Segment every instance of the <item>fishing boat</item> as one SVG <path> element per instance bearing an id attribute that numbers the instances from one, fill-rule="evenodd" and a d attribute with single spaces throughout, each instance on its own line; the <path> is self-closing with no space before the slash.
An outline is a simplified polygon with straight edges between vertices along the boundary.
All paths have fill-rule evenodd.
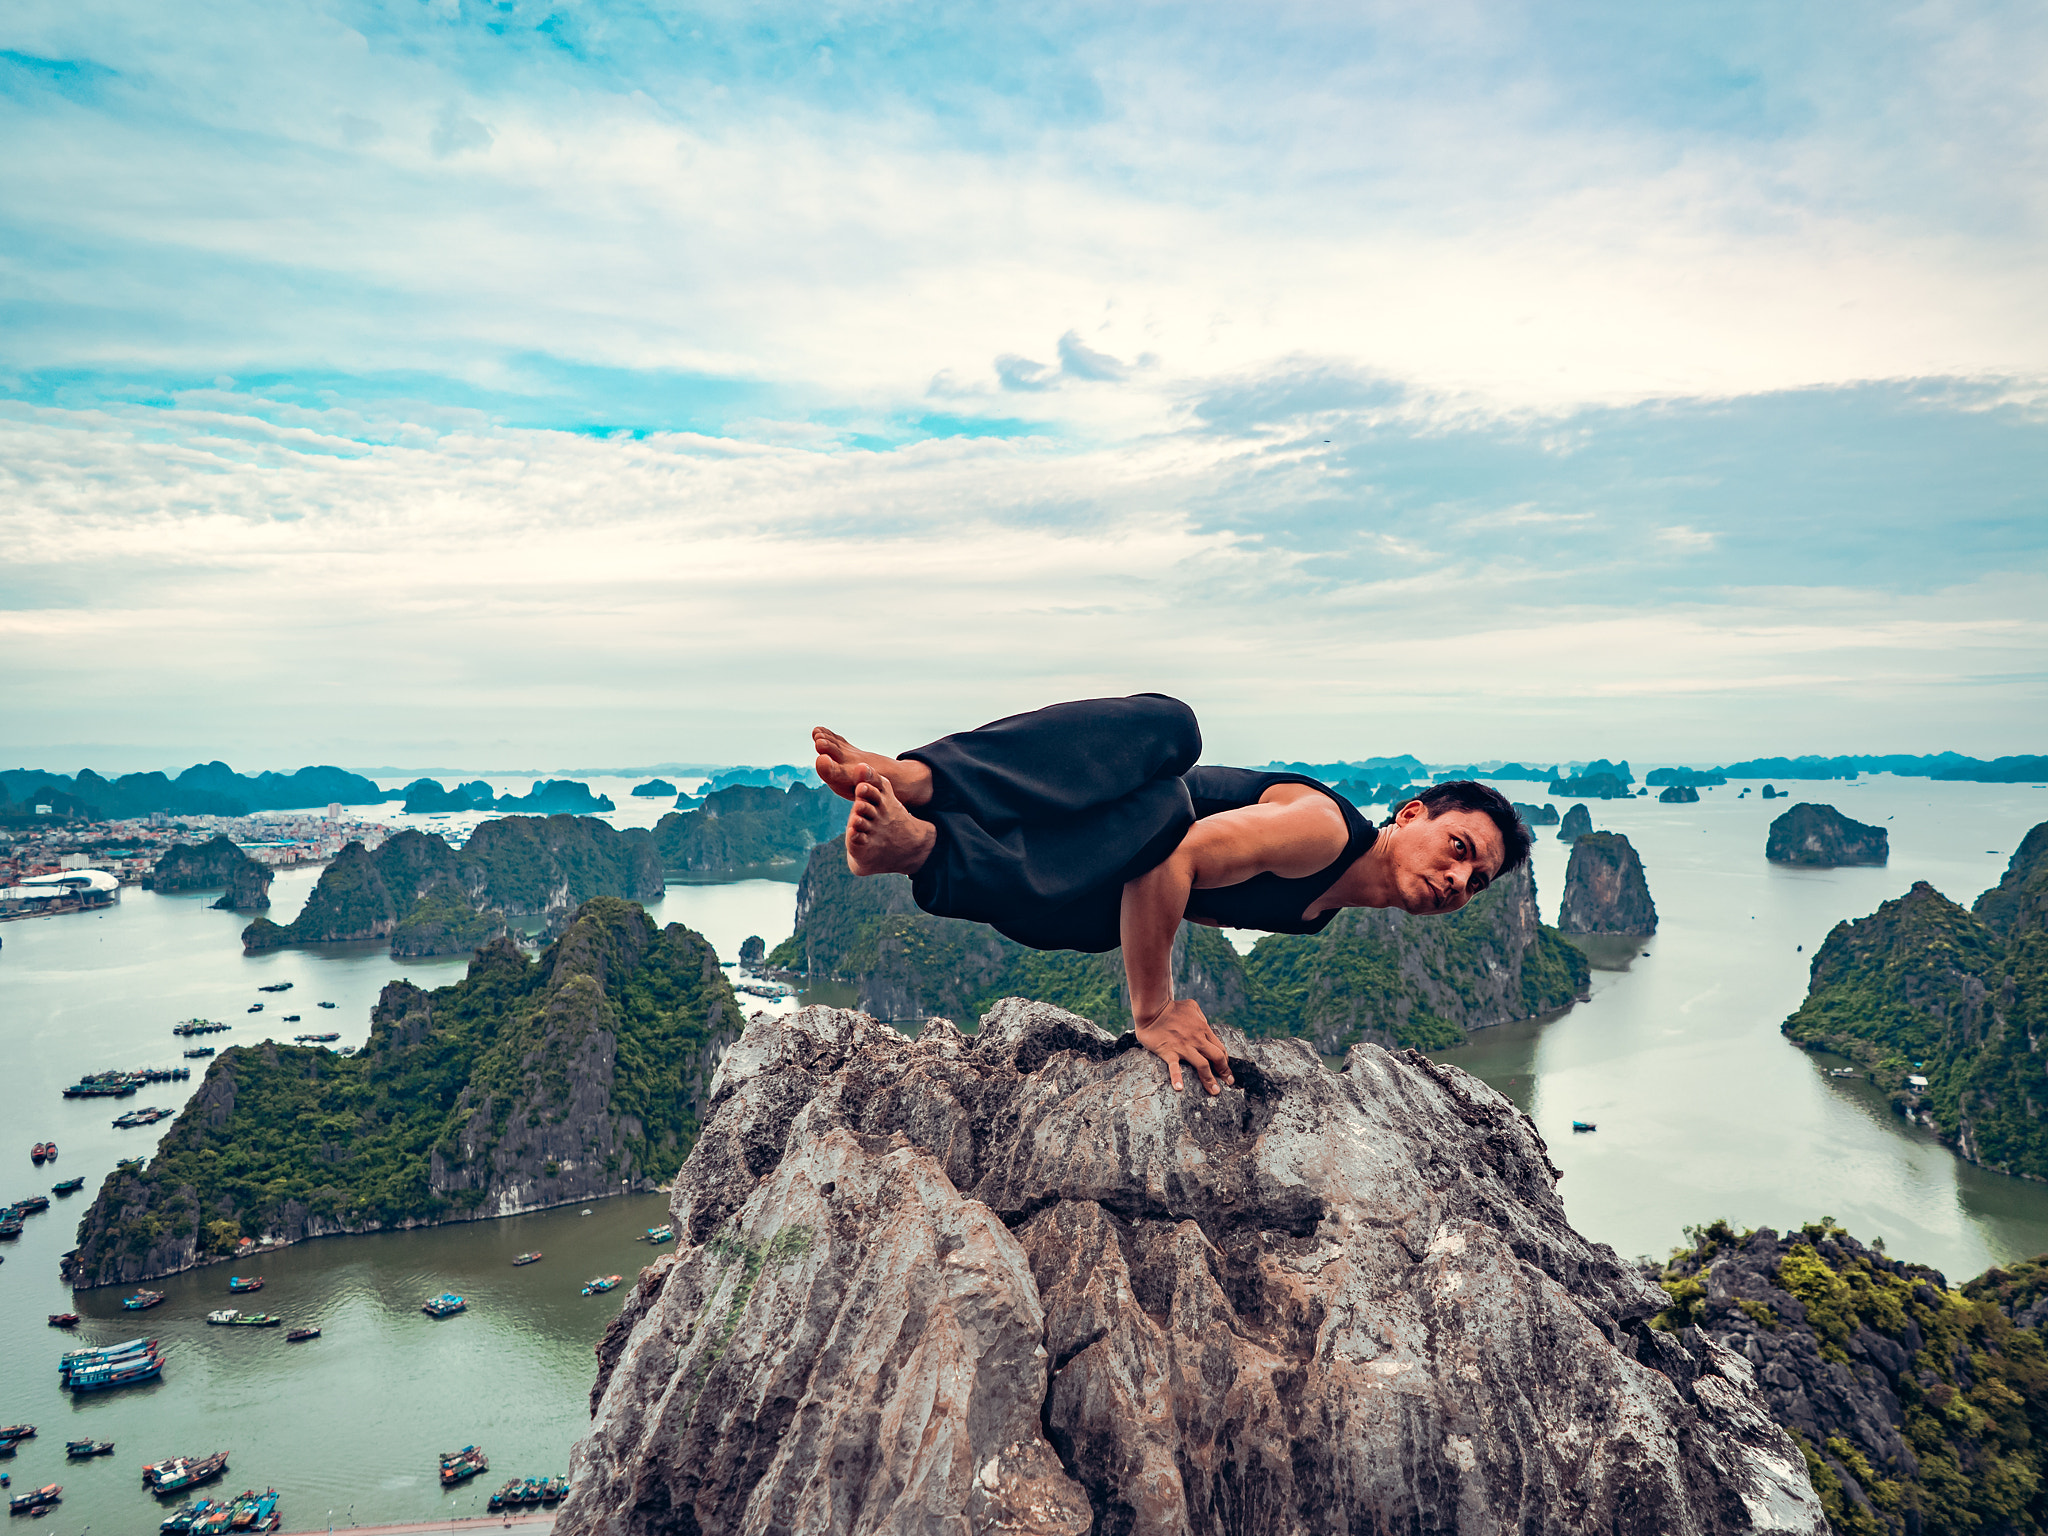
<path id="1" fill-rule="evenodd" d="M 284 1016 L 282 1022 L 301 1022 L 303 1018 L 299 1015 L 290 1015 Z"/>
<path id="2" fill-rule="evenodd" d="M 271 1488 L 258 1498 L 250 1529 L 260 1533 L 275 1531 L 281 1522 L 277 1509 L 279 1498 L 277 1490 Z"/>
<path id="3" fill-rule="evenodd" d="M 10 1514 L 30 1514 L 39 1512 L 61 1502 L 62 1485 L 52 1484 L 10 1498 Z"/>
<path id="4" fill-rule="evenodd" d="M 340 1040 L 339 1032 L 325 1032 L 323 1033 L 304 1033 L 294 1036 L 295 1043 L 330 1043 Z"/>
<path id="5" fill-rule="evenodd" d="M 515 1256 L 511 1263 L 515 1266 L 524 1266 L 540 1260 L 544 1255 L 539 1251 L 531 1251 Z"/>
<path id="6" fill-rule="evenodd" d="M 231 1293 L 245 1293 L 261 1290 L 264 1284 L 263 1276 L 244 1277 L 230 1276 L 228 1287 Z"/>
<path id="7" fill-rule="evenodd" d="M 70 1351 L 60 1356 L 59 1367 L 60 1371 L 79 1364 L 85 1364 L 133 1353 L 143 1352 L 155 1347 L 160 1341 L 155 1338 L 144 1339 L 140 1338 L 106 1346 L 89 1347 Z M 0 1435 L 5 1435 L 8 1431 L 0 1430 Z"/>
<path id="8" fill-rule="evenodd" d="M 171 1536 L 182 1536 L 190 1530 L 195 1519 L 212 1509 L 212 1502 L 207 1500 L 187 1501 L 160 1523 L 160 1530 Z"/>
<path id="9" fill-rule="evenodd" d="M 321 1329 L 317 1326 L 303 1326 L 289 1331 L 285 1336 L 287 1342 L 302 1342 L 321 1337 Z"/>
<path id="10" fill-rule="evenodd" d="M 165 1293 L 140 1287 L 133 1296 L 123 1299 L 122 1304 L 126 1310 L 144 1310 L 159 1304 L 165 1299 Z"/>
<path id="11" fill-rule="evenodd" d="M 144 1159 L 137 1157 L 118 1160 L 116 1166 L 117 1170 L 131 1172 L 139 1172 L 144 1165 Z"/>
<path id="12" fill-rule="evenodd" d="M 261 1002 L 248 1006 L 247 1013 L 259 1013 L 264 1011 L 264 1006 Z"/>
<path id="13" fill-rule="evenodd" d="M 59 1368 L 60 1384 L 68 1386 L 142 1365 L 161 1356 L 155 1340 L 140 1347 L 109 1352 L 104 1355 L 89 1351 L 70 1353 L 60 1359 Z"/>
<path id="14" fill-rule="evenodd" d="M 217 1054 L 217 1048 L 208 1046 L 188 1049 L 183 1052 L 184 1057 L 188 1059 L 198 1059 L 211 1057 Z"/>
<path id="15" fill-rule="evenodd" d="M 0 1213 L 0 1238 L 12 1239 L 21 1237 L 24 1229 L 22 1219 L 18 1213 L 9 1209 Z"/>
<path id="16" fill-rule="evenodd" d="M 71 1328 L 77 1326 L 81 1320 L 80 1315 L 75 1313 L 61 1313 L 57 1314 L 49 1314 L 47 1320 L 49 1326 L 63 1328 Z"/>
<path id="17" fill-rule="evenodd" d="M 486 1454 L 479 1446 L 469 1445 L 454 1453 L 441 1453 L 439 1460 L 439 1473 L 441 1484 L 445 1487 L 455 1485 L 488 1470 L 489 1462 Z"/>
<path id="18" fill-rule="evenodd" d="M 581 1294 L 585 1296 L 604 1293 L 616 1287 L 621 1281 L 622 1276 L 615 1274 L 605 1277 L 595 1278 L 583 1286 Z"/>
<path id="19" fill-rule="evenodd" d="M 145 1383 L 161 1377 L 164 1362 L 160 1356 L 153 1355 L 103 1372 L 94 1372 L 75 1375 L 63 1384 L 78 1393 L 107 1390 Z"/>
<path id="20" fill-rule="evenodd" d="M 466 1309 L 466 1298 L 452 1293 L 444 1293 L 436 1297 L 431 1298 L 423 1304 L 422 1311 L 431 1317 L 442 1318 L 456 1314 Z"/>
<path id="21" fill-rule="evenodd" d="M 65 1443 L 67 1457 L 73 1459 L 84 1459 L 114 1453 L 115 1442 L 84 1439 Z"/>
<path id="22" fill-rule="evenodd" d="M 31 1152 L 31 1157 L 34 1164 L 39 1165 L 50 1158 L 55 1156 L 55 1149 L 54 1144 L 46 1142 L 39 1142 L 33 1145 Z"/>
<path id="23" fill-rule="evenodd" d="M 52 1186 L 52 1193 L 58 1195 L 66 1195 L 77 1192 L 82 1188 L 84 1181 L 83 1175 L 61 1181 Z"/>
<path id="24" fill-rule="evenodd" d="M 292 989 L 294 983 L 287 981 L 257 987 L 258 991 L 268 993 L 280 993 Z"/>
<path id="25" fill-rule="evenodd" d="M 0 1427 L 0 1441 L 10 1446 L 21 1440 L 35 1438 L 37 1433 L 36 1425 L 28 1424 L 17 1424 Z"/>
<path id="26" fill-rule="evenodd" d="M 315 1005 L 323 1009 L 334 1009 L 337 1005 L 331 1001 L 321 1001 Z"/>
<path id="27" fill-rule="evenodd" d="M 50 1205 L 49 1197 L 42 1195 L 33 1195 L 15 1203 L 13 1208 L 24 1214 L 33 1214 L 48 1210 Z"/>
<path id="28" fill-rule="evenodd" d="M 1597 1130 L 1596 1124 L 1592 1122 L 1573 1120 L 1572 1129 L 1575 1133 L 1584 1132 L 1593 1132 Z"/>
<path id="29" fill-rule="evenodd" d="M 650 1244 L 659 1245 L 673 1240 L 675 1235 L 672 1224 L 666 1224 L 646 1230 L 644 1240 Z"/>
<path id="30" fill-rule="evenodd" d="M 131 1128 L 152 1125 L 174 1114 L 172 1110 L 157 1106 L 148 1106 L 124 1113 L 111 1123 L 116 1128 Z"/>
<path id="31" fill-rule="evenodd" d="M 275 1327 L 282 1323 L 281 1316 L 265 1313 L 244 1313 L 234 1309 L 223 1309 L 208 1313 L 205 1320 L 209 1325 L 244 1327 Z"/>
<path id="32" fill-rule="evenodd" d="M 144 1485 L 152 1492 L 160 1496 L 173 1494 L 207 1481 L 222 1474 L 227 1469 L 229 1452 L 221 1451 L 204 1457 L 174 1457 L 159 1463 L 146 1465 L 142 1468 Z"/>

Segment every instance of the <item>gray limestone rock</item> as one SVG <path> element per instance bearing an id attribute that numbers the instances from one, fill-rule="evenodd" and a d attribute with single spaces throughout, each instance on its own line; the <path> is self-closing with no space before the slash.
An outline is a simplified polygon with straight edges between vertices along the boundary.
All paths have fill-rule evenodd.
<path id="1" fill-rule="evenodd" d="M 1237 1084 L 1216 1097 L 1170 1090 L 1158 1060 L 1061 1009 L 1010 998 L 970 1037 L 936 1020 L 914 1042 L 860 1014 L 814 1007 L 782 1019 L 757 1014 L 714 1078 L 712 1116 L 673 1190 L 678 1249 L 651 1265 L 600 1346 L 592 1432 L 577 1448 L 559 1536 L 862 1532 L 1659 1532 L 1825 1531 L 1798 1449 L 1767 1417 L 1748 1362 L 1695 1336 L 1693 1348 L 1645 1326 L 1667 1298 L 1566 1221 L 1543 1140 L 1509 1102 L 1457 1068 L 1363 1045 L 1333 1074 L 1302 1043 L 1227 1036 Z"/>
<path id="2" fill-rule="evenodd" d="M 1627 837 L 1618 833 L 1600 832 L 1582 834 L 1573 844 L 1557 927 L 1566 935 L 1647 937 L 1657 931 L 1657 915 L 1640 858 Z"/>
<path id="3" fill-rule="evenodd" d="M 1828 805 L 1799 803 L 1772 822 L 1767 837 L 1766 857 L 1770 862 L 1813 867 L 1834 867 L 1847 865 L 1884 866 L 1888 861 L 1888 833 L 1885 828 L 1855 821 Z"/>

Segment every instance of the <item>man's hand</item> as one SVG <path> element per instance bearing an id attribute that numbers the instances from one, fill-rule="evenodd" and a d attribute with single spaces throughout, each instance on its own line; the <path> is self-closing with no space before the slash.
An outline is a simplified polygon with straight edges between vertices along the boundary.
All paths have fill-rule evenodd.
<path id="1" fill-rule="evenodd" d="M 1176 1090 L 1183 1088 L 1182 1061 L 1191 1066 L 1210 1095 L 1219 1094 L 1218 1073 L 1225 1085 L 1234 1086 L 1226 1049 L 1212 1030 L 1199 1004 L 1188 998 L 1174 1001 L 1150 1021 L 1136 1026 L 1135 1033 L 1140 1044 L 1166 1061 L 1172 1087 Z"/>

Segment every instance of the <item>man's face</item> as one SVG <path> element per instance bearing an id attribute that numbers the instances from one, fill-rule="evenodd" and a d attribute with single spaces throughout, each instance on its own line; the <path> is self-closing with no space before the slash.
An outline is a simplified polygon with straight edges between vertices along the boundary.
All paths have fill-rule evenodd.
<path id="1" fill-rule="evenodd" d="M 1457 910 L 1490 884 L 1504 860 L 1504 843 L 1498 827 L 1485 813 L 1450 808 L 1431 818 L 1420 801 L 1412 801 L 1398 813 L 1394 825 L 1381 833 L 1382 838 L 1392 834 L 1389 856 L 1402 909 L 1417 915 L 1443 915 Z"/>

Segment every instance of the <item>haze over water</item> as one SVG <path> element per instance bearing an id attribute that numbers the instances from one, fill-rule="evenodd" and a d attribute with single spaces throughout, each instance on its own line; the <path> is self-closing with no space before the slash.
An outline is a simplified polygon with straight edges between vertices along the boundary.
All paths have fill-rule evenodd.
<path id="1" fill-rule="evenodd" d="M 231 1448 L 231 1471 L 214 1489 L 278 1486 L 287 1529 L 422 1518 L 465 1511 L 505 1477 L 566 1470 L 568 1448 L 586 1424 L 593 1346 L 623 1296 L 581 1298 L 577 1287 L 596 1273 L 632 1274 L 654 1255 L 631 1238 L 663 1216 L 656 1196 L 420 1232 L 318 1240 L 234 1268 L 266 1275 L 266 1290 L 240 1304 L 226 1295 L 227 1265 L 159 1281 L 171 1299 L 145 1314 L 122 1312 L 117 1289 L 70 1294 L 55 1267 L 92 1192 L 118 1156 L 146 1154 L 166 1128 L 113 1131 L 112 1114 L 139 1104 L 181 1105 L 197 1082 L 154 1084 L 129 1101 L 62 1101 L 60 1088 L 86 1070 L 179 1063 L 174 1021 L 198 1013 L 236 1026 L 205 1043 L 232 1043 L 330 1028 L 359 1045 L 380 986 L 396 975 L 433 987 L 461 976 L 462 959 L 393 962 L 380 944 L 241 955 L 242 915 L 207 910 L 212 893 L 163 897 L 129 889 L 115 911 L 0 925 L 0 1047 L 8 1066 L 4 1199 L 83 1174 L 88 1189 L 34 1218 L 0 1270 L 0 1422 L 30 1421 L 42 1429 L 6 1466 L 17 1489 L 58 1480 L 66 1499 L 44 1530 L 151 1532 L 162 1513 L 137 1485 L 136 1465 L 165 1455 Z M 1627 833 L 1643 855 L 1662 930 L 1627 972 L 1596 972 L 1593 1000 L 1550 1022 L 1494 1030 L 1443 1056 L 1494 1083 L 1531 1113 L 1565 1175 L 1560 1190 L 1574 1224 L 1625 1254 L 1663 1254 L 1696 1221 L 1785 1226 L 1825 1214 L 1961 1281 L 1996 1261 L 2048 1250 L 2048 1187 L 1975 1170 L 1896 1118 L 1874 1090 L 1829 1079 L 1777 1029 L 1804 994 L 1809 960 L 1835 921 L 1865 915 L 1923 878 L 1965 905 L 1995 881 L 2026 829 L 2048 816 L 2048 790 L 1882 779 L 1794 788 L 1892 833 L 1888 868 L 1804 872 L 1770 867 L 1761 856 L 1767 823 L 1790 804 L 1718 788 L 1691 806 L 1591 801 L 1596 826 Z M 698 928 L 728 957 L 751 932 L 773 944 L 790 931 L 794 886 L 755 881 L 670 888 L 652 915 Z M 159 1385 L 68 1400 L 57 1389 L 54 1362 L 62 1349 L 141 1335 L 165 1338 L 170 1361 Z M 204 1312 L 232 1304 L 322 1324 L 321 1340 L 289 1347 L 278 1332 L 207 1328 Z M 432 1454 L 473 1440 L 487 1447 L 493 1470 L 457 1494 L 436 1487 Z M 1555 918 L 1568 848 L 1539 828 L 1535 865 L 1545 917 Z M 470 1312 L 438 1324 L 418 1313 L 420 1299 L 447 1287 L 473 1296 Z M 280 873 L 271 916 L 289 921 L 318 872 Z M 115 1456 L 66 1466 L 61 1442 L 87 1436 L 116 1441 Z M 33 1170 L 27 1144 L 48 1137 L 61 1143 L 59 1163 Z M 45 1327 L 47 1312 L 85 1313 L 76 1337 Z M 543 1263 L 513 1270 L 508 1259 L 526 1247 L 545 1251 Z M 660 804 L 630 804 L 605 784 L 634 824 Z M 1597 1121 L 1597 1133 L 1573 1135 L 1572 1119 Z M 1538 786 L 1502 785 L 1520 800 Z"/>

